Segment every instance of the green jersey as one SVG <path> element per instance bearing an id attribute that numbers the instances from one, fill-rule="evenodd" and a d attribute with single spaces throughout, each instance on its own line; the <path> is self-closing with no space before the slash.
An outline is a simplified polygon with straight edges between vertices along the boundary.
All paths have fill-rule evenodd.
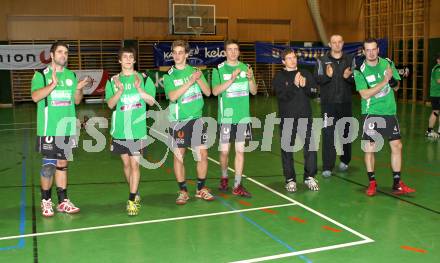
<path id="1" fill-rule="evenodd" d="M 74 73 L 66 68 L 63 68 L 63 71 L 56 73 L 58 81 L 54 90 L 45 98 L 37 102 L 37 136 L 72 136 L 76 134 L 76 114 L 75 110 L 74 97 L 78 82 Z M 48 67 L 42 71 L 35 72 L 31 83 L 31 93 L 46 86 L 52 83 L 52 71 L 51 67 Z"/>
<path id="2" fill-rule="evenodd" d="M 361 65 L 360 69 L 354 71 L 354 77 L 357 91 L 358 91 L 374 87 L 384 79 L 386 69 L 389 65 L 391 68 L 393 77 L 396 81 L 401 79 L 392 61 L 388 59 L 379 58 L 376 66 L 370 66 L 365 62 Z M 362 99 L 361 104 L 362 110 L 362 114 L 387 115 L 396 115 L 396 104 L 393 91 L 390 85 L 386 84 L 381 90 L 380 92 L 368 99 Z"/>
<path id="3" fill-rule="evenodd" d="M 438 82 L 440 79 L 440 64 L 438 64 L 434 66 L 431 73 L 431 79 L 430 92 L 430 96 L 433 97 L 440 97 L 440 85 Z"/>
<path id="4" fill-rule="evenodd" d="M 147 134 L 146 119 L 146 104 L 135 87 L 135 76 L 134 74 L 127 76 L 120 74 L 119 79 L 124 86 L 124 90 L 112 114 L 111 127 L 110 133 L 113 138 L 118 139 L 140 139 L 145 138 Z M 141 87 L 145 92 L 155 98 L 156 89 L 152 80 L 148 77 L 145 84 L 144 83 L 142 75 L 138 72 L 138 76 L 141 80 Z M 112 78 L 111 80 L 107 81 L 105 92 L 105 97 L 107 101 L 112 97 L 113 97 L 118 90 Z"/>
<path id="5" fill-rule="evenodd" d="M 202 117 L 204 102 L 202 92 L 200 86 L 195 82 L 187 91 L 174 102 L 170 101 L 169 106 L 169 120 L 173 122 L 174 121 L 186 121 Z M 174 67 L 174 66 L 169 70 L 167 75 L 164 75 L 164 87 L 167 98 L 169 98 L 169 94 L 170 92 L 178 89 L 190 80 L 191 76 L 197 69 L 191 66 L 186 65 L 184 69 L 180 70 Z M 201 75 L 201 80 L 207 84 L 205 77 Z"/>
<path id="6" fill-rule="evenodd" d="M 212 74 L 212 87 L 220 85 L 230 80 L 233 72 L 237 69 L 241 70 L 234 82 L 224 91 L 218 96 L 218 123 L 231 123 L 235 124 L 240 123 L 250 123 L 249 102 L 249 81 L 247 77 L 248 66 L 241 62 L 234 66 L 232 66 L 224 62 L 218 65 L 217 69 L 213 69 Z"/>

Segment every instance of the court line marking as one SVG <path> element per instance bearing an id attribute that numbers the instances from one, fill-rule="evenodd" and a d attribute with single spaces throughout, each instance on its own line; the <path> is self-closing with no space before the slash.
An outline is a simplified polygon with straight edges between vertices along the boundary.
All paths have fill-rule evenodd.
<path id="1" fill-rule="evenodd" d="M 338 226 L 359 237 L 366 241 L 373 242 L 374 242 L 374 240 L 354 230 L 323 214 L 297 201 L 271 188 L 258 181 L 243 174 L 242 176 L 244 177 L 248 180 L 261 187 L 286 200 L 291 202 L 320 217 Z M 151 130 L 163 136 L 167 137 L 168 136 L 150 127 L 150 131 Z M 213 162 L 219 165 L 221 164 L 216 160 L 208 156 L 208 159 Z M 235 172 L 235 170 L 228 166 L 228 170 Z M 188 150 L 189 148 L 192 152 L 196 151 L 189 147 Z"/>
<path id="2" fill-rule="evenodd" d="M 250 211 L 272 208 L 297 205 L 318 216 L 338 226 L 363 239 L 364 240 L 329 246 L 281 254 L 237 261 L 235 262 L 258 262 L 275 259 L 287 257 L 322 251 L 369 243 L 374 241 L 374 240 L 340 223 L 305 205 L 291 198 L 284 195 L 252 178 L 243 175 L 246 179 L 275 194 L 291 202 L 288 204 L 262 207 L 213 213 L 198 215 L 180 217 L 151 220 L 137 222 L 117 224 L 99 226 L 64 230 L 43 232 L 31 234 L 5 237 L 0 237 L 0 240 L 6 240 L 38 236 L 43 236 L 67 233 L 101 229 L 121 227 L 136 225 L 156 223 L 189 219 L 194 218 L 208 217 L 228 214 L 232 214 Z M 220 164 L 219 162 L 209 157 L 207 158 L 214 163 Z M 151 128 L 150 129 L 163 136 L 166 137 L 166 135 Z M 235 170 L 228 166 L 228 170 L 235 172 Z M 195 151 L 193 149 L 189 148 L 191 151 Z"/>
<path id="3" fill-rule="evenodd" d="M 266 261 L 271 260 L 278 259 L 295 256 L 307 254 L 324 251 L 329 250 L 337 249 L 347 247 L 365 244 L 375 241 L 364 240 L 360 240 L 362 241 L 358 241 L 340 244 L 310 249 L 303 250 L 299 251 L 274 255 L 256 258 L 242 260 L 236 261 L 232 261 L 232 263 L 250 263 Z"/>
<path id="4" fill-rule="evenodd" d="M 356 231 L 321 213 L 291 198 L 265 185 L 258 181 L 243 174 L 242 176 L 248 180 L 284 199 L 289 201 L 318 216 L 336 225 L 361 238 L 363 240 L 346 243 L 304 250 L 262 257 L 237 261 L 234 262 L 247 263 L 258 262 L 301 255 L 311 253 L 342 248 L 347 247 L 365 244 L 375 242 L 374 240 Z M 165 137 L 168 136 L 150 127 L 150 131 L 151 130 Z M 220 165 L 218 161 L 208 156 L 208 160 Z M 228 170 L 235 172 L 235 170 L 228 166 Z M 195 150 L 188 146 L 188 149 L 194 152 Z"/>
<path id="5" fill-rule="evenodd" d="M 36 122 L 18 122 L 14 123 L 0 123 L 0 126 L 9 125 L 9 126 L 12 125 L 16 125 L 31 124 L 36 124 Z"/>
<path id="6" fill-rule="evenodd" d="M 21 236 L 25 233 L 26 217 L 26 179 L 27 171 L 26 169 L 28 157 L 28 139 L 29 141 L 27 132 L 24 135 L 23 149 L 24 157 L 22 161 L 22 183 L 20 197 L 20 211 L 19 228 L 19 232 Z M 20 238 L 18 241 L 17 245 L 12 246 L 0 247 L 0 251 L 3 251 L 17 249 L 21 249 L 25 246 L 25 242 L 24 238 Z"/>
<path id="7" fill-rule="evenodd" d="M 203 214 L 187 216 L 167 218 L 150 220 L 135 222 L 115 224 L 96 226 L 90 227 L 69 229 L 63 230 L 42 232 L 30 234 L 12 236 L 0 237 L 0 241 L 4 240 L 8 240 L 22 238 L 44 236 L 76 232 L 81 232 L 93 230 L 113 228 L 124 227 L 136 225 L 150 224 L 157 223 L 175 221 L 179 221 L 189 219 L 209 217 L 224 215 L 241 213 L 245 212 L 256 211 L 263 209 L 284 207 L 293 206 L 296 204 L 290 203 L 286 204 L 283 204 L 268 206 L 236 210 Z"/>
<path id="8" fill-rule="evenodd" d="M 237 214 L 241 217 L 246 221 L 252 225 L 276 242 L 285 247 L 288 251 L 293 252 L 294 252 L 298 251 L 287 243 L 282 240 L 275 235 L 268 231 L 267 229 L 260 225 L 249 217 L 242 213 Z M 220 202 L 225 206 L 231 209 L 232 210 L 237 210 L 230 203 L 225 200 L 219 199 Z M 307 263 L 311 263 L 312 261 L 305 256 L 301 255 L 298 257 Z M 262 211 L 264 210 L 263 208 Z"/>
<path id="9" fill-rule="evenodd" d="M 32 128 L 22 128 L 8 129 L 0 129 L 0 132 L 5 131 L 10 131 L 25 130 L 36 130 L 36 128 L 34 127 Z"/>

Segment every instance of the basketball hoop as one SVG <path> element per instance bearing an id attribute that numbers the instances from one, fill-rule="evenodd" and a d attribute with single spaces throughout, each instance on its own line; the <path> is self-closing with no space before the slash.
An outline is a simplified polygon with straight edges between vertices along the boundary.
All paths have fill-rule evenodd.
<path id="1" fill-rule="evenodd" d="M 216 35 L 216 26 L 215 5 L 185 4 L 172 4 L 172 18 L 170 28 L 172 30 L 172 34 L 177 35 L 191 35 L 195 37 L 199 37 L 202 35 Z"/>
<path id="2" fill-rule="evenodd" d="M 195 36 L 199 37 L 203 31 L 204 27 L 203 29 L 203 26 L 195 26 L 191 27 L 191 28 Z"/>

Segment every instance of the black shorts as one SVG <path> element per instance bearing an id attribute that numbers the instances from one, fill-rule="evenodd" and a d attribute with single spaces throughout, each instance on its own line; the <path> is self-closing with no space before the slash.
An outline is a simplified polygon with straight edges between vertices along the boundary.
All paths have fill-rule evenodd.
<path id="1" fill-rule="evenodd" d="M 130 156 L 139 156 L 143 154 L 144 149 L 146 146 L 146 141 L 142 139 L 113 139 L 112 137 L 112 141 L 110 147 L 110 151 L 115 154 L 121 155 L 123 154 L 127 154 Z"/>
<path id="2" fill-rule="evenodd" d="M 37 136 L 36 141 L 36 151 L 40 153 L 47 158 L 61 160 L 67 160 L 72 154 L 72 149 L 77 147 L 77 141 L 76 136 Z"/>
<path id="3" fill-rule="evenodd" d="M 168 130 L 169 134 L 169 144 L 170 148 L 178 148 L 195 147 L 199 146 L 206 145 L 208 136 L 207 135 L 207 127 L 205 122 L 201 118 L 193 120 L 178 122 L 171 122 L 170 127 Z"/>
<path id="4" fill-rule="evenodd" d="M 440 97 L 431 97 L 431 100 L 432 110 L 440 110 Z"/>
<path id="5" fill-rule="evenodd" d="M 233 142 L 245 142 L 251 140 L 252 140 L 252 127 L 251 123 L 242 123 L 240 124 L 219 124 L 218 129 L 219 127 L 219 140 L 221 144 L 225 144 Z"/>
<path id="6" fill-rule="evenodd" d="M 377 141 L 376 137 L 380 135 L 385 139 L 389 141 L 397 140 L 401 139 L 400 128 L 396 115 L 363 115 L 363 129 L 362 140 L 368 140 L 371 142 Z"/>

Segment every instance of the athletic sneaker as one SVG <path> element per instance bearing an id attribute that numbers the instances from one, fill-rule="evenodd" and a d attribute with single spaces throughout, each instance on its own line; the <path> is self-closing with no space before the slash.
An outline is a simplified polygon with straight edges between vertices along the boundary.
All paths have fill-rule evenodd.
<path id="1" fill-rule="evenodd" d="M 416 192 L 416 190 L 411 188 L 406 185 L 400 180 L 398 185 L 397 187 L 393 187 L 393 194 L 398 195 L 402 195 L 410 193 Z"/>
<path id="2" fill-rule="evenodd" d="M 369 185 L 366 191 L 366 194 L 369 196 L 374 196 L 376 193 L 377 184 L 375 180 L 373 180 L 369 182 Z"/>
<path id="3" fill-rule="evenodd" d="M 287 183 L 286 182 L 285 189 L 289 192 L 296 192 L 297 188 L 296 182 L 292 181 L 291 181 Z"/>
<path id="4" fill-rule="evenodd" d="M 76 207 L 69 199 L 64 199 L 64 201 L 57 206 L 57 211 L 59 212 L 63 212 L 69 214 L 74 214 L 80 212 L 80 208 Z"/>
<path id="5" fill-rule="evenodd" d="M 136 205 L 135 201 L 128 200 L 127 203 L 126 209 L 129 216 L 135 216 L 139 214 L 139 209 L 138 205 Z"/>
<path id="6" fill-rule="evenodd" d="M 176 204 L 178 205 L 182 205 L 186 204 L 189 199 L 189 196 L 187 192 L 185 191 L 179 191 L 178 194 L 178 196 L 176 200 Z"/>
<path id="7" fill-rule="evenodd" d="M 304 181 L 304 182 L 309 189 L 310 190 L 314 191 L 318 191 L 319 189 L 318 181 L 313 177 L 309 176 L 311 177 L 306 178 Z"/>
<path id="8" fill-rule="evenodd" d="M 51 199 L 46 200 L 44 199 L 41 200 L 41 205 L 42 215 L 45 217 L 52 217 L 54 214 L 53 205 L 54 205 L 51 200 Z"/>
<path id="9" fill-rule="evenodd" d="M 434 131 L 429 132 L 427 131 L 426 130 L 425 136 L 429 138 L 433 138 L 435 139 L 440 138 L 440 134 Z"/>
<path id="10" fill-rule="evenodd" d="M 241 184 L 237 186 L 238 187 L 233 188 L 232 194 L 238 196 L 249 198 L 252 196 Z"/>
<path id="11" fill-rule="evenodd" d="M 228 183 L 228 178 L 222 178 L 221 177 L 220 182 L 218 189 L 223 192 L 225 192 L 229 190 Z"/>
<path id="12" fill-rule="evenodd" d="M 322 176 L 326 178 L 331 176 L 332 174 L 330 170 L 325 170 L 322 172 Z"/>
<path id="13" fill-rule="evenodd" d="M 200 190 L 196 191 L 195 197 L 198 198 L 203 199 L 201 200 L 211 201 L 215 199 L 213 195 L 212 195 L 207 187 L 204 187 Z"/>
<path id="14" fill-rule="evenodd" d="M 345 162 L 340 162 L 339 166 L 339 170 L 343 172 L 347 171 L 349 167 L 348 164 L 343 163 Z"/>
<path id="15" fill-rule="evenodd" d="M 135 198 L 134 203 L 138 208 L 139 210 L 141 207 L 141 196 L 138 194 L 136 194 Z"/>

